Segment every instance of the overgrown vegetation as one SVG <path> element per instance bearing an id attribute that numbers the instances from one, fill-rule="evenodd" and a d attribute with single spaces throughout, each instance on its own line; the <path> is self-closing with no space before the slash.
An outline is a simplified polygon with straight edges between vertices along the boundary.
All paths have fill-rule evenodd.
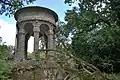
<path id="1" fill-rule="evenodd" d="M 10 54 L 10 50 L 9 50 L 8 46 L 1 42 L 0 43 L 0 80 L 8 80 L 9 76 L 10 78 L 11 68 L 9 64 L 8 58 Z"/>
<path id="2" fill-rule="evenodd" d="M 119 8 L 120 10 L 120 0 L 65 0 L 65 3 L 69 4 L 70 7 L 71 5 L 74 7 L 70 10 L 67 10 L 65 19 L 67 23 L 67 24 L 63 25 L 66 26 L 63 28 L 67 29 L 67 36 L 69 37 L 70 34 L 72 34 L 72 42 L 71 46 L 72 46 L 73 55 L 90 63 L 94 65 L 98 68 L 103 72 L 107 74 L 109 74 L 109 79 L 111 80 L 115 80 L 119 79 L 119 75 L 120 69 L 119 70 L 120 64 L 120 54 L 119 56 L 120 50 L 120 14 Z M 113 78 L 113 77 L 117 77 L 117 78 Z M 76 5 L 72 5 L 74 4 L 76 4 Z"/>
<path id="3" fill-rule="evenodd" d="M 13 47 L 11 46 L 6 45 L 2 42 L 2 38 L 0 36 L 0 80 L 8 80 L 9 76 L 10 78 L 11 69 L 10 65 L 8 64 L 10 64 L 9 59 L 11 59 L 12 58 L 11 53 L 13 53 L 12 50 L 13 52 Z M 34 2 L 36 0 L 0 0 L 0 15 L 5 14 L 5 16 L 9 16 L 9 17 L 14 14 L 15 11 L 25 6 L 26 5 L 27 5 Z"/>
<path id="4" fill-rule="evenodd" d="M 71 10 L 67 10 L 66 13 L 65 19 L 66 23 L 62 22 L 58 22 L 57 33 L 57 40 L 56 38 L 57 44 L 57 49 L 61 51 L 67 52 L 68 51 L 73 55 L 78 58 L 83 60 L 94 65 L 106 76 L 108 80 L 119 80 L 120 78 L 120 68 L 119 70 L 120 64 L 120 17 L 120 0 L 65 0 L 65 3 L 69 4 L 70 7 L 72 4 L 73 8 Z M 5 15 L 10 15 L 14 13 L 17 9 L 24 7 L 25 4 L 29 4 L 36 0 L 0 0 L 1 7 L 0 11 L 0 15 L 1 14 L 5 13 Z M 8 55 L 9 51 L 8 46 L 5 45 L 1 43 L 0 46 L 0 80 L 4 80 L 8 78 L 9 77 L 8 75 L 10 72 L 10 70 L 8 62 Z M 88 80 L 90 79 L 90 77 L 89 77 L 88 76 L 83 79 Z M 69 39 L 72 35 L 72 42 L 70 43 Z M 80 65 L 77 65 L 76 69 L 77 68 L 79 72 L 79 69 Z M 60 54 L 59 58 L 61 56 L 61 59 L 65 58 L 62 56 Z M 73 4 L 77 4 L 75 5 L 73 7 Z M 85 78 L 89 78 L 89 79 L 85 79 Z M 79 76 L 80 77 L 84 75 Z"/>

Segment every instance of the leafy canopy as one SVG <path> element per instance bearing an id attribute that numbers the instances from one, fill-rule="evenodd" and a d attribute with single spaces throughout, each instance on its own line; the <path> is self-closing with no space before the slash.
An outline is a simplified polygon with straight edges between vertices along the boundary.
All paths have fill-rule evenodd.
<path id="1" fill-rule="evenodd" d="M 37 0 L 0 0 L 0 6 L 1 4 L 0 9 L 0 14 L 2 15 L 4 12 L 6 16 L 9 15 L 9 16 L 14 13 L 17 9 L 24 7 L 24 6 L 34 2 L 35 1 Z"/>
<path id="2" fill-rule="evenodd" d="M 120 0 L 65 0 L 65 3 L 68 3 L 70 6 L 74 4 L 78 4 L 74 6 L 72 10 L 67 10 L 65 20 L 67 21 L 67 25 L 69 33 L 71 33 L 75 36 L 72 39 L 72 47 L 74 52 L 76 56 L 81 58 L 97 66 L 101 71 L 110 72 L 112 71 L 119 72 L 120 60 L 120 36 L 119 38 L 120 32 L 120 10 Z"/>

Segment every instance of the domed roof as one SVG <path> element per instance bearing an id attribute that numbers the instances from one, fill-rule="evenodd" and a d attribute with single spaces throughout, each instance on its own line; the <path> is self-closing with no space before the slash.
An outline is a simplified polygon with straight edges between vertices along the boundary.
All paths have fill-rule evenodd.
<path id="1" fill-rule="evenodd" d="M 59 21 L 58 20 L 58 15 L 52 10 L 44 7 L 36 6 L 28 6 L 30 7 L 25 7 L 20 9 L 15 12 L 14 17 L 17 21 L 18 17 L 18 16 L 21 12 L 26 10 L 27 9 L 38 10 L 42 10 L 45 11 L 43 10 L 50 12 L 53 16 L 55 18 L 55 22 Z"/>

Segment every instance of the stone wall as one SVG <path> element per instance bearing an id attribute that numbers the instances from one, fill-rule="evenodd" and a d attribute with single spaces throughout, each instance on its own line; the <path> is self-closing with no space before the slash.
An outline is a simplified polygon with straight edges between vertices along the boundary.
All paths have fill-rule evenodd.
<path id="1" fill-rule="evenodd" d="M 58 65 L 54 63 L 55 64 L 51 64 L 51 62 L 47 62 L 44 60 L 41 61 L 41 64 L 38 65 L 40 65 L 39 67 L 35 60 L 27 60 L 25 61 L 19 62 L 14 64 L 12 72 L 12 76 L 13 80 L 64 80 L 60 77 L 62 76 L 57 72 L 60 72 L 59 66 Z"/>
<path id="2" fill-rule="evenodd" d="M 80 61 L 79 66 L 81 66 L 81 68 L 79 69 L 75 68 L 74 66 L 79 64 L 73 64 L 73 60 L 69 60 L 69 62 L 67 62 L 60 60 L 60 63 L 59 61 L 57 65 L 57 63 L 44 60 L 41 59 L 40 64 L 36 63 L 36 61 L 34 60 L 28 60 L 16 63 L 13 65 L 12 80 L 106 80 L 106 79 L 102 73 L 98 70 L 95 70 L 95 67 L 85 62 Z"/>

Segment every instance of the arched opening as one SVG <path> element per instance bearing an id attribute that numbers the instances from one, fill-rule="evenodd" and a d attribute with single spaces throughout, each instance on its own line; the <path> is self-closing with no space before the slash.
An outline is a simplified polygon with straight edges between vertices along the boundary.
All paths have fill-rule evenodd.
<path id="1" fill-rule="evenodd" d="M 48 32 L 49 28 L 49 26 L 45 24 L 41 24 L 40 27 L 40 31 Z"/>
<path id="2" fill-rule="evenodd" d="M 27 51 L 28 53 L 32 53 L 33 52 L 34 44 L 34 38 L 35 37 L 31 36 L 28 41 L 28 47 Z"/>
<path id="3" fill-rule="evenodd" d="M 27 52 L 28 54 L 27 53 L 28 57 L 27 59 L 35 59 L 35 55 L 33 54 L 34 48 L 34 37 L 32 36 L 31 35 L 28 41 L 28 48 Z"/>
<path id="4" fill-rule="evenodd" d="M 28 33 L 33 33 L 33 27 L 32 23 L 26 23 L 24 27 L 25 32 Z"/>
<path id="5" fill-rule="evenodd" d="M 39 49 L 47 49 L 48 47 L 48 36 L 49 26 L 45 24 L 41 24 L 40 27 L 40 38 L 39 45 Z"/>
<path id="6" fill-rule="evenodd" d="M 25 33 L 25 59 L 28 59 L 28 53 L 32 53 L 33 52 L 33 48 L 30 46 L 34 46 L 32 45 L 33 43 L 32 39 L 30 39 L 30 38 L 33 33 L 33 27 L 32 23 L 26 23 L 24 27 Z"/>

